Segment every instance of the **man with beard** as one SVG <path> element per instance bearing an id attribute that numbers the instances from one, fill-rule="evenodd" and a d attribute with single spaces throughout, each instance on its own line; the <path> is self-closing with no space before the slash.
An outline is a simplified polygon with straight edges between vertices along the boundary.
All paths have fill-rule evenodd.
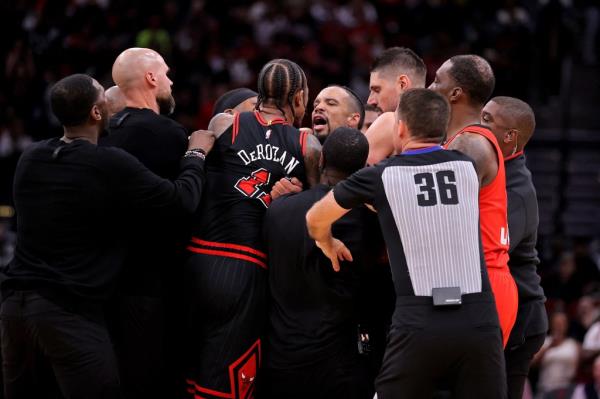
<path id="1" fill-rule="evenodd" d="M 425 88 L 426 72 L 426 67 L 422 59 L 410 49 L 401 47 L 393 47 L 386 50 L 375 60 L 371 69 L 370 80 L 370 93 L 367 103 L 380 109 L 383 112 L 373 123 L 366 133 L 370 148 L 368 164 L 373 165 L 393 154 L 394 150 L 393 141 L 395 130 L 395 111 L 398 105 L 400 96 L 404 91 L 413 88 Z"/>
<path id="2" fill-rule="evenodd" d="M 45 373 L 40 373 L 40 367 L 50 363 L 63 398 L 113 399 L 122 398 L 116 358 L 105 322 L 103 306 L 113 291 L 117 277 L 124 265 L 124 227 L 132 222 L 134 213 L 154 218 L 160 209 L 166 215 L 179 209 L 189 214 L 195 210 L 200 200 L 204 178 L 202 153 L 209 151 L 215 141 L 212 135 L 195 133 L 190 137 L 189 150 L 181 161 L 174 183 L 156 176 L 131 155 L 117 148 L 97 148 L 98 135 L 105 129 L 108 116 L 104 89 L 90 76 L 79 74 L 66 77 L 55 84 L 49 93 L 52 111 L 65 129 L 63 137 L 38 142 L 28 147 L 20 159 L 15 174 L 15 202 L 18 218 L 18 234 L 15 258 L 2 272 L 0 290 L 2 295 L 1 320 L 4 390 L 8 399 L 52 397 L 53 384 L 45 386 Z"/>
<path id="3" fill-rule="evenodd" d="M 179 317 L 165 321 L 165 292 L 169 281 L 175 281 L 177 274 L 176 240 L 186 229 L 180 215 L 171 215 L 168 222 L 158 222 L 154 219 L 142 218 L 136 221 L 138 229 L 129 235 L 129 251 L 115 304 L 115 323 L 114 332 L 123 387 L 128 398 L 160 398 L 172 396 L 164 393 L 165 373 L 165 324 L 171 329 Z M 111 118 L 109 126 L 109 135 L 101 141 L 101 145 L 119 147 L 133 155 L 156 175 L 172 180 L 176 177 L 180 161 L 187 148 L 187 133 L 183 126 L 164 115 L 172 113 L 176 104 L 171 92 L 172 81 L 167 76 L 169 69 L 162 56 L 153 50 L 144 48 L 131 48 L 124 51 L 117 57 L 112 70 L 112 77 L 126 99 L 126 107 Z M 169 338 L 168 342 L 177 341 Z"/>
<path id="4" fill-rule="evenodd" d="M 361 130 L 365 115 L 364 106 L 356 94 L 348 87 L 336 85 L 331 85 L 320 91 L 314 101 L 314 108 L 312 114 L 312 118 L 313 130 L 322 145 L 330 133 L 339 127 L 347 127 Z"/>

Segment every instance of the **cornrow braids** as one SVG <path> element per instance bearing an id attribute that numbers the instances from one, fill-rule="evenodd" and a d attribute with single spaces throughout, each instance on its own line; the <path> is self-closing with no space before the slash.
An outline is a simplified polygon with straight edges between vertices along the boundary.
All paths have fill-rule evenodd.
<path id="1" fill-rule="evenodd" d="M 295 63 L 286 59 L 274 59 L 266 64 L 259 73 L 258 82 L 258 97 L 255 109 L 259 110 L 261 106 L 267 102 L 271 102 L 278 110 L 285 114 L 284 107 L 289 106 L 295 115 L 295 108 L 293 104 L 293 96 L 306 85 L 306 76 L 300 67 Z"/>

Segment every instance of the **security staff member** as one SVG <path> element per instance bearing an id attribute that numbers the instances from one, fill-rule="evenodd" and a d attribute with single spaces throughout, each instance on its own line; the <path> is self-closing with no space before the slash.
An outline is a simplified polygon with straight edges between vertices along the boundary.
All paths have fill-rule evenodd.
<path id="1" fill-rule="evenodd" d="M 424 89 L 415 89 L 404 93 L 397 111 L 398 133 L 394 137 L 394 147 L 401 153 L 373 167 L 363 169 L 337 185 L 333 191 L 311 208 L 306 216 L 309 233 L 332 262 L 334 270 L 339 270 L 339 260 L 352 260 L 352 255 L 346 246 L 331 235 L 331 224 L 353 208 L 364 203 L 372 205 L 377 211 L 389 254 L 397 298 L 386 352 L 376 386 L 379 399 L 406 398 L 431 398 L 439 379 L 449 379 L 454 398 L 506 398 L 506 384 L 501 334 L 493 297 L 488 280 L 479 237 L 478 200 L 479 183 L 473 161 L 459 152 L 443 150 L 439 145 L 445 136 L 450 111 L 447 101 L 437 93 Z"/>
<path id="2" fill-rule="evenodd" d="M 508 221 L 510 234 L 509 267 L 518 289 L 519 297 L 519 306 L 516 321 L 505 349 L 505 354 L 509 399 L 522 399 L 524 386 L 533 357 L 543 345 L 548 327 L 548 320 L 544 304 L 545 300 L 544 291 L 540 284 L 540 277 L 537 272 L 537 266 L 540 262 L 536 249 L 539 219 L 537 198 L 530 171 L 527 169 L 524 148 L 533 134 L 535 127 L 535 116 L 530 106 L 516 97 L 493 97 L 484 107 L 481 114 L 481 122 L 489 127 L 497 139 L 505 160 L 506 182 L 508 205 Z"/>

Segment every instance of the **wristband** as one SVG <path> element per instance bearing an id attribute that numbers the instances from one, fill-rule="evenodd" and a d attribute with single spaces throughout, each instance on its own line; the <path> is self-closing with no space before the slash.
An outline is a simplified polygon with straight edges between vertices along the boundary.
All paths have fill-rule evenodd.
<path id="1" fill-rule="evenodd" d="M 203 160 L 205 160 L 206 156 L 206 154 L 204 150 L 200 149 L 190 149 L 184 153 L 184 158 L 189 157 L 197 157 Z"/>

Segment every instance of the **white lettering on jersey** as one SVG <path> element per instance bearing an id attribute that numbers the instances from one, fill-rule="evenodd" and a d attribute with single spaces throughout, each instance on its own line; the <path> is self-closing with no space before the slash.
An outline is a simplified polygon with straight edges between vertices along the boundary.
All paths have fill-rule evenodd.
<path id="1" fill-rule="evenodd" d="M 300 163 L 297 159 L 286 151 L 283 151 L 280 155 L 279 152 L 280 148 L 269 144 L 257 144 L 256 149 L 249 153 L 244 150 L 237 151 L 237 154 L 246 166 L 255 161 L 262 160 L 272 161 L 280 164 L 284 167 L 286 174 L 290 174 Z"/>
<path id="2" fill-rule="evenodd" d="M 508 228 L 506 228 L 502 227 L 500 233 L 500 241 L 501 245 L 509 245 L 509 233 Z"/>

